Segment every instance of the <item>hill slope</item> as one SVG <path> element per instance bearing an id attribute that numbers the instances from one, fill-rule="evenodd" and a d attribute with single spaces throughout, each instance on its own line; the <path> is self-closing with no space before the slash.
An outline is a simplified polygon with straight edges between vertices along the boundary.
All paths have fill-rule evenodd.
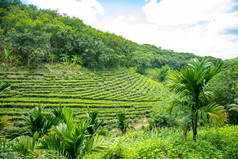
<path id="1" fill-rule="evenodd" d="M 71 18 L 68 16 L 60 16 L 57 12 L 48 10 L 41 10 L 32 5 L 26 6 L 26 5 L 6 3 L 6 0 L 4 5 L 0 3 L 0 52 L 3 51 L 4 53 L 0 55 L 0 63 L 2 62 L 21 65 L 28 65 L 35 67 L 42 62 L 71 62 L 80 64 L 86 67 L 101 69 L 103 68 L 120 67 L 135 67 L 140 73 L 144 73 L 145 69 L 148 68 L 161 67 L 166 64 L 175 70 L 187 64 L 187 62 L 193 58 L 202 58 L 193 54 L 181 53 L 177 53 L 170 50 L 165 50 L 152 45 L 140 45 L 117 35 L 106 32 L 102 32 L 84 24 L 80 19 L 75 18 Z M 209 59 L 214 62 L 219 59 L 211 57 Z"/>
<path id="2" fill-rule="evenodd" d="M 113 117 L 115 117 L 117 113 L 123 109 L 127 112 L 129 118 L 142 117 L 149 113 L 152 107 L 158 104 L 160 88 L 158 83 L 139 74 L 132 71 L 125 72 L 109 72 L 72 74 L 52 74 L 30 73 L 4 72 L 0 73 L 0 80 L 11 82 L 11 87 L 2 93 L 0 99 L 0 116 L 8 115 L 16 126 L 23 126 L 21 123 L 23 116 L 32 108 L 38 105 L 44 106 L 46 108 L 61 106 L 72 107 L 76 114 L 78 119 L 84 116 L 84 113 L 91 109 L 95 109 L 99 110 L 101 118 L 105 120 L 106 123 L 114 123 Z"/>

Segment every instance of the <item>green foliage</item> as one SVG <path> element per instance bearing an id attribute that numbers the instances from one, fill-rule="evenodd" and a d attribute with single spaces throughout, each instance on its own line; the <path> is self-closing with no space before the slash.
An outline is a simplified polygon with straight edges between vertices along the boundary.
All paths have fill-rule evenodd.
<path id="1" fill-rule="evenodd" d="M 89 125 L 87 129 L 88 132 L 91 136 L 96 134 L 99 133 L 101 128 L 103 124 L 103 121 L 98 119 L 98 116 L 99 112 L 97 111 L 89 111 L 87 115 L 87 120 L 89 121 Z"/>
<path id="2" fill-rule="evenodd" d="M 42 113 L 42 107 L 36 107 L 29 113 L 29 117 L 31 126 L 27 131 L 32 132 L 35 125 L 39 126 L 38 131 L 34 131 L 33 137 L 27 136 L 19 136 L 10 142 L 14 145 L 6 147 L 6 144 L 2 145 L 2 138 L 0 141 L 0 147 L 4 153 L 0 153 L 0 156 L 4 156 L 8 157 L 15 154 L 7 153 L 11 151 L 17 152 L 17 156 L 23 158 L 59 158 L 65 158 L 63 157 L 75 159 L 76 158 L 81 158 L 85 155 L 90 152 L 99 152 L 106 149 L 104 145 L 104 139 L 95 132 L 91 135 L 89 131 L 91 127 L 95 128 L 97 122 L 95 114 L 88 118 L 77 123 L 74 119 L 73 111 L 68 108 L 64 108 L 60 107 L 52 110 L 52 114 L 48 114 L 48 115 Z M 50 121 L 58 125 L 54 126 L 49 132 L 46 128 L 45 130 L 44 122 L 46 123 Z M 38 122 L 42 119 L 42 123 Z M 47 115 L 49 118 L 46 118 Z M 33 126 L 31 125 L 36 124 Z M 62 155 L 65 157 L 60 156 Z"/>
<path id="3" fill-rule="evenodd" d="M 31 111 L 27 114 L 29 115 L 24 118 L 25 126 L 26 124 L 25 132 L 22 133 L 31 136 L 32 136 L 37 132 L 38 132 L 40 137 L 41 137 L 49 132 L 49 130 L 55 123 L 54 118 L 49 118 L 51 119 L 50 121 L 48 117 L 47 119 L 47 115 L 42 112 L 42 107 L 38 106 L 39 107 L 36 107 Z"/>
<path id="4" fill-rule="evenodd" d="M 89 135 L 87 131 L 90 125 L 90 120 L 85 120 L 78 123 L 75 122 L 73 117 L 73 113 L 71 109 L 64 108 L 63 110 L 63 114 L 65 121 L 65 123 L 61 123 L 53 128 L 51 132 L 46 136 L 42 139 L 40 148 L 45 149 L 54 150 L 60 153 L 66 157 L 72 159 L 81 158 L 87 153 L 93 151 L 100 151 L 104 149 L 103 145 L 103 141 L 101 137 L 97 135 L 93 136 L 87 136 Z"/>
<path id="5" fill-rule="evenodd" d="M 20 5 L 21 3 L 21 1 L 19 0 L 1 0 L 0 3 L 1 8 L 7 8 L 11 5 Z"/>
<path id="6" fill-rule="evenodd" d="M 135 67 L 138 73 L 144 74 L 148 68 L 160 68 L 166 64 L 173 69 L 178 69 L 186 65 L 189 60 L 198 56 L 192 54 L 180 53 L 178 54 L 170 50 L 164 50 L 148 44 L 140 45 L 116 35 L 106 32 L 102 32 L 84 24 L 80 19 L 60 15 L 56 12 L 48 10 L 38 10 L 34 5 L 23 5 L 17 0 L 6 0 L 1 1 L 0 14 L 0 32 L 2 32 L 0 44 L 0 50 L 7 48 L 6 43 L 8 43 L 11 47 L 11 52 L 18 60 L 20 64 L 36 67 L 40 63 L 48 61 L 57 62 L 65 61 L 79 64 L 90 68 L 97 69 L 127 67 Z M 165 70 L 160 73 L 163 81 L 167 71 Z M 209 60 L 215 63 L 220 60 L 218 59 L 210 57 Z M 67 54 L 68 59 L 61 59 L 62 56 L 66 57 Z"/>
<path id="7" fill-rule="evenodd" d="M 238 112 L 238 98 L 236 98 L 235 100 L 234 98 L 234 102 L 235 103 L 231 104 L 228 105 L 229 111 L 234 111 Z"/>
<path id="8" fill-rule="evenodd" d="M 82 65 L 83 64 L 82 57 L 81 57 L 77 55 L 73 55 L 72 59 L 72 63 L 73 65 L 77 64 Z"/>
<path id="9" fill-rule="evenodd" d="M 12 152 L 12 148 L 13 144 L 8 140 L 4 138 L 0 137 L 0 158 L 6 159 L 10 159 L 17 158 L 16 154 L 17 155 L 15 152 Z"/>
<path id="10" fill-rule="evenodd" d="M 198 119 L 202 118 L 207 121 L 214 120 L 214 124 L 215 123 L 220 125 L 227 121 L 227 117 L 223 106 L 217 106 L 211 102 L 211 97 L 209 96 L 209 92 L 206 92 L 205 89 L 206 84 L 218 73 L 222 70 L 223 63 L 220 63 L 216 66 L 212 66 L 212 63 L 208 62 L 206 58 L 200 61 L 196 59 L 190 63 L 189 62 L 189 66 L 182 68 L 180 72 L 176 71 L 171 74 L 169 78 L 170 78 L 170 82 L 169 86 L 181 99 L 181 105 L 186 105 L 190 110 L 192 126 L 193 130 L 194 140 L 196 140 L 197 130 L 197 125 Z"/>
<path id="11" fill-rule="evenodd" d="M 129 124 L 126 118 L 126 112 L 122 111 L 118 113 L 117 116 L 118 123 L 118 127 L 123 134 L 126 132 L 129 126 Z"/>
<path id="12" fill-rule="evenodd" d="M 11 85 L 7 82 L 4 82 L 0 81 L 0 92 L 1 92 L 10 86 Z"/>
<path id="13" fill-rule="evenodd" d="M 121 159 L 119 158 L 128 159 L 149 159 L 153 158 L 155 159 L 166 158 L 170 159 L 179 158 L 189 159 L 193 158 L 200 159 L 209 159 L 211 158 L 222 159 L 226 158 L 231 159 L 236 159 L 238 154 L 237 148 L 238 144 L 238 137 L 237 135 L 238 131 L 237 126 L 228 126 L 221 128 L 215 128 L 205 129 L 201 130 L 196 142 L 194 142 L 191 134 L 190 133 L 187 139 L 178 134 L 182 133 L 173 129 L 161 129 L 157 132 L 142 133 L 138 133 L 127 134 L 121 137 L 114 139 L 109 143 L 111 146 L 107 152 L 103 153 L 99 153 L 96 155 L 90 155 L 85 158 L 89 159 L 95 158 L 100 159 L 104 158 L 109 159 Z"/>
<path id="14" fill-rule="evenodd" d="M 28 126 L 26 131 L 31 137 L 35 130 L 31 134 L 29 130 L 34 129 L 29 127 L 29 125 L 34 125 L 41 136 L 48 132 L 44 128 L 42 133 L 36 128 L 44 127 L 45 119 L 49 125 L 56 125 L 61 122 L 65 122 L 62 116 L 62 106 L 72 108 L 75 112 L 75 117 L 77 121 L 86 117 L 85 112 L 98 110 L 101 114 L 97 116 L 93 131 L 100 132 L 100 125 L 98 130 L 96 129 L 98 124 L 103 120 L 105 125 L 112 127 L 117 125 L 116 116 L 123 108 L 127 113 L 128 120 L 136 118 L 141 118 L 150 113 L 152 107 L 158 105 L 160 97 L 165 95 L 169 95 L 166 89 L 162 89 L 162 85 L 133 71 L 115 71 L 111 72 L 107 71 L 93 72 L 95 73 L 81 72 L 82 73 L 74 72 L 62 72 L 46 73 L 44 69 L 42 72 L 36 72 L 32 73 L 26 72 L 0 72 L 0 76 L 1 80 L 7 81 L 11 82 L 11 89 L 7 89 L 0 95 L 4 98 L 0 98 L 0 114 L 9 116 L 13 122 L 5 132 L 8 137 L 15 137 Z M 30 120 L 30 124 L 26 125 L 24 119 L 29 113 L 36 105 L 42 107 L 42 111 Z M 57 121 L 53 120 L 55 119 L 60 119 Z M 37 120 L 42 117 L 42 120 Z"/>
<path id="15" fill-rule="evenodd" d="M 154 109 L 151 113 L 151 115 L 149 121 L 149 129 L 152 130 L 154 128 L 172 127 L 176 126 L 177 123 L 176 122 L 174 118 L 165 112 L 163 112 L 159 110 Z"/>
<path id="16" fill-rule="evenodd" d="M 35 147 L 36 146 L 39 135 L 38 132 L 35 132 L 33 136 L 34 137 L 24 136 L 20 136 L 15 139 L 14 140 L 13 151 L 18 152 L 20 155 L 20 157 L 27 158 L 25 157 L 29 158 L 29 156 L 33 157 L 34 159 L 34 155 Z"/>
<path id="17" fill-rule="evenodd" d="M 238 124 L 238 116 L 237 112 L 233 111 L 232 110 L 236 108 L 238 96 L 238 90 L 237 92 L 238 86 L 238 60 L 236 57 L 236 59 L 224 61 L 226 65 L 225 68 L 210 81 L 206 89 L 209 91 L 215 92 L 214 93 L 214 101 L 219 104 L 222 105 L 224 105 L 228 112 L 229 122 L 231 124 Z"/>
<path id="18" fill-rule="evenodd" d="M 35 68 L 41 63 L 45 60 L 46 56 L 46 52 L 45 51 L 40 49 L 37 49 L 35 50 L 29 55 L 28 64 L 30 66 L 34 68 Z"/>
<path id="19" fill-rule="evenodd" d="M 0 136 L 1 134 L 3 129 L 7 127 L 10 123 L 10 121 L 5 117 L 0 117 Z"/>
<path id="20" fill-rule="evenodd" d="M 170 67 L 168 65 L 164 65 L 160 70 L 159 75 L 159 80 L 160 82 L 165 81 L 166 78 L 170 70 Z"/>
<path id="21" fill-rule="evenodd" d="M 48 120 L 49 120 L 54 123 L 52 124 L 55 125 L 56 125 L 62 122 L 65 122 L 64 114 L 63 113 L 65 109 L 60 106 L 61 107 L 52 108 L 51 114 L 47 116 Z"/>
<path id="22" fill-rule="evenodd" d="M 153 68 L 147 69 L 145 74 L 151 78 L 156 81 L 162 82 L 166 80 L 169 73 L 171 69 L 170 68 L 168 65 L 166 65 L 162 66 L 159 70 L 159 68 Z"/>

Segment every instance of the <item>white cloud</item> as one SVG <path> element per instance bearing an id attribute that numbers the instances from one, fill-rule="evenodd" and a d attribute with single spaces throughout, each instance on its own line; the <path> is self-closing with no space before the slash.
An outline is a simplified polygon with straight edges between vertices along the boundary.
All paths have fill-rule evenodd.
<path id="1" fill-rule="evenodd" d="M 33 4 L 41 8 L 48 9 L 58 10 L 58 12 L 62 14 L 65 13 L 70 16 L 73 17 L 77 17 L 81 19 L 86 23 L 88 24 L 92 24 L 96 22 L 96 16 L 100 14 L 103 14 L 104 9 L 102 5 L 96 0 L 79 0 L 81 1 L 75 0 L 29 0 L 27 1 L 31 4 Z"/>
<path id="2" fill-rule="evenodd" d="M 202 56 L 212 56 L 224 59 L 238 57 L 238 41 L 232 40 L 237 37 L 233 35 L 223 34 L 224 29 L 233 28 L 238 26 L 238 16 L 237 12 L 230 12 L 233 2 L 229 0 L 163 0 L 159 3 L 155 0 L 150 0 L 142 7 L 142 11 L 144 12 L 146 20 L 145 22 L 141 22 L 139 17 L 130 18 L 131 16 L 129 15 L 117 17 L 108 21 L 97 23 L 97 27 L 100 29 L 118 34 L 129 39 L 139 43 L 148 43 L 156 45 L 166 49 L 170 49 L 182 52 L 190 52 Z"/>
<path id="3" fill-rule="evenodd" d="M 230 58 L 238 56 L 238 43 L 233 41 L 234 36 L 228 35 L 223 34 L 224 29 L 232 28 L 238 26 L 238 16 L 237 12 L 230 12 L 233 5 L 233 0 L 162 0 L 160 3 L 155 0 L 150 0 L 142 9 L 146 17 L 148 23 L 157 27 L 158 44 L 165 48 L 172 49 L 176 51 L 192 52 L 204 56 L 213 56 L 223 58 Z"/>
<path id="4" fill-rule="evenodd" d="M 229 0 L 162 0 L 161 2 L 157 2 L 157 0 L 151 0 L 142 8 L 149 22 L 155 23 L 161 25 L 171 25 L 188 24 L 192 24 L 196 23 L 200 21 L 209 21 L 216 20 L 218 15 L 219 16 L 231 8 L 231 1 Z"/>

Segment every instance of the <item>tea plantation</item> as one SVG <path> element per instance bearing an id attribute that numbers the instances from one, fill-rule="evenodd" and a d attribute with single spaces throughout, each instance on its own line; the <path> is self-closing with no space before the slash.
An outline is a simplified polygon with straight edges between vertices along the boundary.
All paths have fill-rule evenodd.
<path id="1" fill-rule="evenodd" d="M 8 116 L 12 122 L 14 127 L 20 127 L 24 126 L 22 121 L 24 116 L 33 108 L 40 105 L 46 110 L 52 107 L 57 107 L 61 106 L 73 108 L 74 114 L 76 114 L 76 121 L 84 117 L 86 112 L 93 109 L 98 109 L 100 118 L 107 124 L 111 124 L 115 123 L 114 118 L 119 111 L 126 111 L 128 118 L 139 118 L 145 116 L 150 112 L 152 107 L 158 104 L 160 88 L 158 83 L 133 71 L 118 71 L 116 72 L 81 73 L 60 73 L 56 74 L 44 73 L 4 72 L 0 72 L 0 80 L 9 82 L 12 85 L 2 93 L 0 99 L 0 116 Z"/>

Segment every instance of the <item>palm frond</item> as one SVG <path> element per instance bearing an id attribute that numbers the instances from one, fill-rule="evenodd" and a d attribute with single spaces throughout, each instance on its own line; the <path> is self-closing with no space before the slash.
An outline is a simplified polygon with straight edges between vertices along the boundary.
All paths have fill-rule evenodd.
<path id="1" fill-rule="evenodd" d="M 88 128 L 90 124 L 90 120 L 83 120 L 78 123 L 75 122 L 73 117 L 73 113 L 71 109 L 67 108 L 63 108 L 62 111 L 65 122 L 53 127 L 51 133 L 46 136 L 43 137 L 42 144 L 39 148 L 44 149 L 54 150 L 68 158 L 73 159 L 77 158 L 78 157 L 83 157 L 86 153 L 91 151 L 95 149 L 96 150 L 100 150 L 100 146 L 94 144 L 98 143 L 102 144 L 102 142 L 101 138 L 89 135 L 87 131 Z"/>
<path id="2" fill-rule="evenodd" d="M 14 139 L 13 150 L 19 153 L 25 158 L 25 156 L 30 155 L 28 154 L 33 154 L 35 149 L 35 147 L 38 142 L 37 143 L 38 135 L 39 135 L 37 132 L 35 133 L 33 138 L 28 136 L 21 136 Z"/>
<path id="3" fill-rule="evenodd" d="M 0 82 L 0 92 L 4 90 L 10 86 L 11 85 L 7 82 Z"/>
<path id="4" fill-rule="evenodd" d="M 218 106 L 214 104 L 210 104 L 206 106 L 205 106 L 198 110 L 196 111 L 198 111 L 198 115 L 205 123 L 207 122 L 211 122 L 215 125 L 221 126 L 219 125 L 221 125 L 228 120 L 226 111 L 225 110 L 223 106 Z"/>
<path id="5" fill-rule="evenodd" d="M 35 132 L 38 132 L 40 137 L 47 133 L 54 123 L 53 120 L 48 120 L 47 115 L 43 113 L 42 107 L 38 106 L 37 106 L 28 113 L 28 115 L 23 118 L 26 126 L 26 131 L 23 133 L 26 135 L 33 136 Z"/>
<path id="6" fill-rule="evenodd" d="M 59 153 L 63 155 L 68 158 L 70 156 L 66 150 L 65 152 L 65 146 L 66 145 L 62 144 L 61 137 L 60 139 L 57 135 L 56 137 L 56 134 L 52 133 L 52 134 L 47 135 L 49 136 L 44 136 L 42 140 L 41 141 L 41 145 L 37 147 L 39 148 L 37 149 L 43 149 L 54 150 Z"/>
<path id="7" fill-rule="evenodd" d="M 234 103 L 229 105 L 228 104 L 229 111 L 234 111 L 238 112 L 238 104 Z"/>
<path id="8" fill-rule="evenodd" d="M 213 67 L 211 62 L 208 62 L 206 58 L 205 58 L 200 61 L 198 59 L 194 59 L 188 66 L 183 68 L 179 71 L 175 71 L 171 74 L 169 76 L 169 85 L 168 85 L 171 89 L 172 90 L 181 97 L 186 96 L 190 96 L 191 100 L 195 101 L 199 98 L 200 94 L 204 92 L 204 88 L 207 82 L 214 76 L 219 72 L 220 72 L 223 66 L 223 63 L 219 63 L 218 65 Z"/>
<path id="9" fill-rule="evenodd" d="M 108 148 L 108 147 L 104 145 L 104 138 L 103 137 L 98 135 L 99 134 L 96 134 L 93 139 L 93 144 L 91 150 L 91 151 L 95 152 L 99 152 L 103 151 Z"/>

